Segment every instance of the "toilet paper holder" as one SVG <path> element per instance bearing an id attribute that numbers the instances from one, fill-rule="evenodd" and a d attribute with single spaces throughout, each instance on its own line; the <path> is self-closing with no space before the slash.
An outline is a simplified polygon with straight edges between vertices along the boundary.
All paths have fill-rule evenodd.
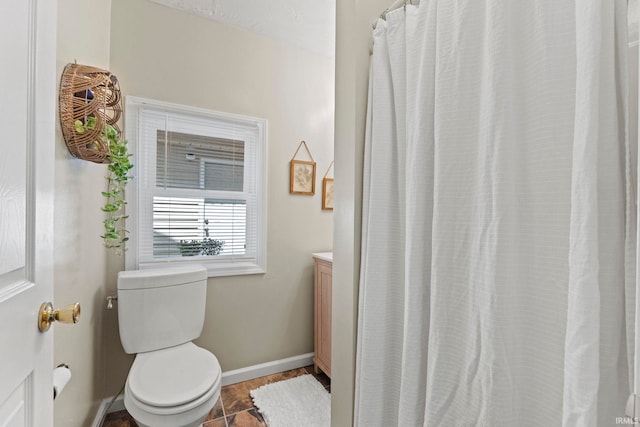
<path id="1" fill-rule="evenodd" d="M 55 400 L 56 398 L 62 391 L 65 388 L 71 377 L 71 372 L 68 364 L 62 363 L 55 368 L 53 372 L 53 399 Z"/>

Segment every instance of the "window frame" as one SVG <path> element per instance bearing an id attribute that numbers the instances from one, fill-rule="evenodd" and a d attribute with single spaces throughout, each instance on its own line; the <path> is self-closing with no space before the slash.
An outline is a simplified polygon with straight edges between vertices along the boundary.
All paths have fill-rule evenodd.
<path id="1" fill-rule="evenodd" d="M 267 131 L 268 123 L 266 119 L 228 113 L 137 97 L 126 96 L 126 137 L 134 166 L 133 177 L 126 190 L 127 212 L 127 227 L 130 231 L 127 251 L 125 257 L 125 266 L 127 270 L 166 267 L 173 267 L 177 265 L 197 263 L 207 267 L 209 277 L 218 277 L 266 273 L 267 209 Z M 153 207 L 141 207 L 143 197 L 165 196 L 154 191 L 152 195 L 143 196 L 143 192 L 148 189 L 149 182 L 155 183 L 155 159 L 140 159 L 139 137 L 143 124 L 141 120 L 142 113 L 148 111 L 216 120 L 226 123 L 236 123 L 240 126 L 253 129 L 255 140 L 251 142 L 255 157 L 255 175 L 256 215 L 255 234 L 250 228 L 247 222 L 247 245 L 250 239 L 255 239 L 255 257 L 251 256 L 219 259 L 205 256 L 165 258 L 152 261 L 141 259 L 141 237 L 143 232 L 153 232 L 153 218 L 148 218 L 148 211 L 153 211 Z M 194 193 L 187 189 L 176 189 L 175 193 Z M 144 230 L 141 224 L 145 220 L 150 226 Z M 245 166 L 245 180 L 250 173 Z M 155 154 L 155 146 L 149 150 Z M 245 156 L 248 151 L 245 144 Z"/>

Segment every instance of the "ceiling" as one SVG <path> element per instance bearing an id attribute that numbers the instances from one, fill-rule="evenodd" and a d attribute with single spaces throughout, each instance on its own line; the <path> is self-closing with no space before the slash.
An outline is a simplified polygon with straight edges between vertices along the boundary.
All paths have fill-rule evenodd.
<path id="1" fill-rule="evenodd" d="M 292 44 L 329 57 L 334 57 L 335 23 L 335 0 L 150 0 L 156 3 L 191 13 L 248 30 L 274 39 L 278 41 Z"/>

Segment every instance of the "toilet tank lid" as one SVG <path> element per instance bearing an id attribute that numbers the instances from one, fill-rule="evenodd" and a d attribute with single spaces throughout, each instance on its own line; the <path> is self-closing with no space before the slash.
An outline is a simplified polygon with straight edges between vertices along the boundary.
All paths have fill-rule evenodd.
<path id="1" fill-rule="evenodd" d="M 207 269 L 200 265 L 189 265 L 185 266 L 156 268 L 149 269 L 126 271 L 119 271 L 117 289 L 122 290 L 146 289 L 182 285 L 207 279 Z"/>

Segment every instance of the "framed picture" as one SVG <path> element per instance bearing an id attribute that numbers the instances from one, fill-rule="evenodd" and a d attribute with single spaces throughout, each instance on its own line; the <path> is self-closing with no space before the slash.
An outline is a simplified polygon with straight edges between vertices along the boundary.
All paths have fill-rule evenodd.
<path id="1" fill-rule="evenodd" d="M 316 164 L 315 162 L 297 160 L 291 160 L 290 165 L 290 193 L 292 194 L 315 195 Z"/>
<path id="2" fill-rule="evenodd" d="M 323 178 L 322 205 L 322 210 L 333 210 L 333 196 L 334 178 Z"/>

